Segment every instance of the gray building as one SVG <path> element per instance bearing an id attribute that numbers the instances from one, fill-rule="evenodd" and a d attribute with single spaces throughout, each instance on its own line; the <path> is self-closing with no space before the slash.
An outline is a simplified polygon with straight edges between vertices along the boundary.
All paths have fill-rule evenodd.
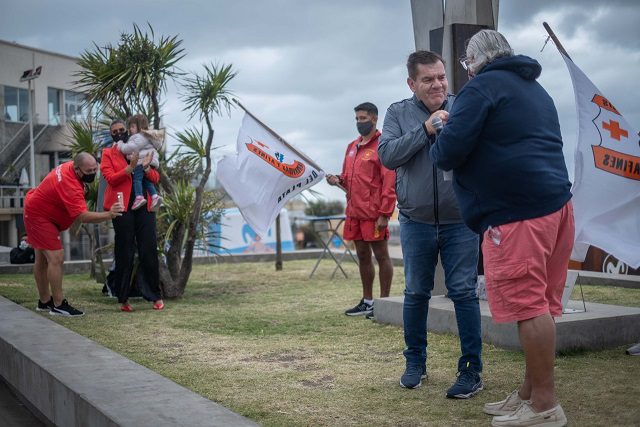
<path id="1" fill-rule="evenodd" d="M 51 169 L 70 158 L 69 148 L 70 132 L 67 124 L 69 120 L 85 120 L 88 110 L 84 103 L 84 95 L 74 87 L 74 75 L 79 69 L 78 58 L 0 40 L 0 142 L 0 246 L 15 247 L 24 228 L 22 219 L 24 194 L 34 183 L 30 182 L 30 141 L 29 110 L 32 103 L 33 111 L 33 128 L 35 179 L 36 186 Z M 86 254 L 86 244 L 82 238 L 70 238 L 69 233 L 65 231 L 62 235 L 67 259 L 83 258 Z M 21 80 L 26 70 L 32 70 L 41 67 L 39 76 L 31 81 L 31 102 L 29 98 L 29 82 Z"/>

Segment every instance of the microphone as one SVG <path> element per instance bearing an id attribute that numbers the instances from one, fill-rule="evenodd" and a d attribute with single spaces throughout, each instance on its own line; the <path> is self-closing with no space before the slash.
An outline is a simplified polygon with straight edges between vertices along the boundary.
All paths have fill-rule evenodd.
<path id="1" fill-rule="evenodd" d="M 434 128 L 436 132 L 436 139 L 441 131 L 442 131 L 443 127 L 443 122 L 439 116 L 434 116 L 431 121 L 431 123 Z M 452 170 L 448 171 L 443 171 L 443 177 L 444 181 L 451 181 L 452 179 Z"/>
<path id="2" fill-rule="evenodd" d="M 436 135 L 438 135 L 441 131 L 443 128 L 443 123 L 440 117 L 439 116 L 435 116 L 431 121 L 432 126 L 433 126 L 436 131 Z"/>

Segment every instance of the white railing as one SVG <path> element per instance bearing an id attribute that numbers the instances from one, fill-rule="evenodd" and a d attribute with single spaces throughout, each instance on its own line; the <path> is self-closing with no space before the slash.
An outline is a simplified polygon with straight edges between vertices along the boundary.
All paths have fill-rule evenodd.
<path id="1" fill-rule="evenodd" d="M 0 209 L 22 209 L 24 205 L 24 197 L 28 189 L 24 187 L 20 186 L 0 186 Z"/>

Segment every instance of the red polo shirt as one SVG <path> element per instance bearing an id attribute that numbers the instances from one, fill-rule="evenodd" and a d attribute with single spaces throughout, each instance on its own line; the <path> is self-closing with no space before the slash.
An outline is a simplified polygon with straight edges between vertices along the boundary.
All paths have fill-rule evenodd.
<path id="1" fill-rule="evenodd" d="M 27 193 L 25 200 L 24 217 L 29 242 L 35 249 L 43 249 L 56 250 L 60 248 L 58 232 L 68 229 L 78 216 L 87 210 L 84 194 L 84 188 L 83 184 L 76 175 L 74 169 L 73 160 L 60 165 L 51 171 L 38 186 Z"/>

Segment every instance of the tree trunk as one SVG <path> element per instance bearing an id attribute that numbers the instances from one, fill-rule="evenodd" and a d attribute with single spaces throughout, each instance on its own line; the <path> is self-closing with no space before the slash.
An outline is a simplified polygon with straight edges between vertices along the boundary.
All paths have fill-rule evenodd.
<path id="1" fill-rule="evenodd" d="M 160 278 L 163 295 L 168 298 L 181 297 L 187 284 L 181 284 L 181 262 L 182 242 L 184 238 L 185 228 L 183 224 L 179 223 L 174 228 L 169 244 L 169 248 L 165 253 L 165 262 L 160 262 Z"/>
<path id="2" fill-rule="evenodd" d="M 214 133 L 209 117 L 205 115 L 205 120 L 208 130 L 207 140 L 205 146 L 205 167 L 195 192 L 195 199 L 187 228 L 184 223 L 177 223 L 173 230 L 169 247 L 165 255 L 165 262 L 160 264 L 160 279 L 164 298 L 175 298 L 183 295 L 193 267 L 193 252 L 198 235 L 198 228 L 200 224 L 204 189 L 210 174 L 212 165 L 210 152 Z M 162 184 L 168 184 L 164 189 L 173 190 L 173 184 L 166 177 Z M 187 238 L 183 253 L 182 243 L 186 234 Z"/>
<path id="3" fill-rule="evenodd" d="M 96 258 L 95 249 L 96 245 L 94 236 L 89 228 L 88 224 L 82 224 L 82 230 L 86 233 L 89 238 L 90 248 L 89 247 L 91 259 L 89 278 L 94 279 L 96 278 Z"/>

